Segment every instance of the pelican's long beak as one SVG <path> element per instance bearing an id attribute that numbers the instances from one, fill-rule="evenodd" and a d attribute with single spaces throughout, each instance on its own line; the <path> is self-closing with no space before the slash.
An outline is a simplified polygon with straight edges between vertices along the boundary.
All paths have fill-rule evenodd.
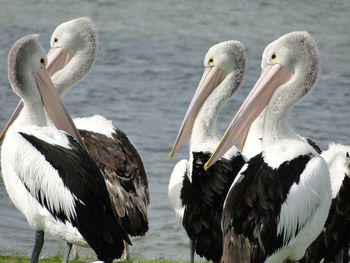
<path id="1" fill-rule="evenodd" d="M 6 124 L 4 128 L 1 132 L 0 137 L 0 143 L 3 140 L 8 129 L 17 118 L 19 115 L 23 107 L 23 101 L 21 100 L 18 104 L 15 110 L 11 116 L 9 120 Z"/>
<path id="2" fill-rule="evenodd" d="M 68 64 L 72 57 L 72 55 L 64 50 L 65 49 L 59 48 L 54 47 L 52 48 L 51 48 L 47 55 L 48 62 L 46 67 L 48 72 L 49 76 L 51 76 L 55 73 L 63 68 Z"/>
<path id="3" fill-rule="evenodd" d="M 84 144 L 76 128 L 61 99 L 60 96 L 55 88 L 47 71 L 45 68 L 41 68 L 41 69 L 34 73 L 33 74 L 35 79 L 37 83 L 38 89 L 41 96 L 42 103 L 47 113 L 57 129 L 62 130 L 70 134 L 76 139 L 84 146 Z"/>
<path id="4" fill-rule="evenodd" d="M 197 115 L 201 107 L 204 102 L 215 88 L 221 83 L 226 75 L 226 72 L 218 67 L 213 66 L 211 67 L 206 67 L 204 71 L 201 79 L 197 89 L 194 95 L 186 113 L 174 145 L 170 153 L 169 152 L 169 157 L 171 160 L 178 149 L 182 144 L 191 131 Z"/>
<path id="5" fill-rule="evenodd" d="M 253 121 L 255 120 L 268 104 L 275 90 L 290 79 L 292 72 L 288 69 L 284 68 L 279 64 L 273 64 L 265 67 L 262 72 L 260 77 L 249 94 L 236 114 L 221 140 L 218 146 L 204 167 L 206 170 L 219 159 L 223 155 L 240 139 L 245 138 Z"/>
<path id="6" fill-rule="evenodd" d="M 58 71 L 65 67 L 66 64 L 71 60 L 72 56 L 72 55 L 61 48 L 51 48 L 47 55 L 48 62 L 46 67 L 48 72 L 49 76 L 51 76 Z M 18 104 L 14 112 L 11 116 L 9 120 L 6 124 L 0 135 L 0 141 L 2 141 L 8 129 L 17 118 L 19 115 L 23 107 L 23 101 L 21 100 Z"/>

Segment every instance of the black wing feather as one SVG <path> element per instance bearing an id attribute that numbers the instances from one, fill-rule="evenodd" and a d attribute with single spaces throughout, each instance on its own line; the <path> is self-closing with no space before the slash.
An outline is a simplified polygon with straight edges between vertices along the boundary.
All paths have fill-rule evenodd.
<path id="1" fill-rule="evenodd" d="M 120 258 L 124 248 L 123 239 L 130 243 L 127 235 L 119 223 L 112 209 L 110 199 L 108 195 L 105 183 L 99 169 L 80 145 L 73 137 L 66 135 L 69 141 L 69 145 L 70 149 L 57 145 L 50 144 L 34 136 L 23 133 L 19 133 L 40 152 L 44 155 L 46 160 L 57 170 L 65 186 L 79 199 L 75 202 L 76 218 L 69 220 L 73 226 L 77 228 L 83 237 L 94 250 L 100 260 L 108 262 L 115 258 Z M 55 216 L 56 211 L 52 211 L 45 200 L 42 204 Z M 59 215 L 60 219 L 67 220 L 63 215 Z"/>
<path id="2" fill-rule="evenodd" d="M 267 257 L 283 246 L 283 233 L 277 235 L 277 229 L 278 219 L 283 202 L 286 200 L 290 188 L 294 183 L 298 183 L 301 174 L 312 155 L 302 155 L 292 160 L 282 163 L 279 168 L 273 169 L 267 165 L 264 161 L 261 153 L 248 161 L 248 166 L 239 179 L 235 182 L 227 196 L 223 214 L 224 256 L 224 262 L 227 263 L 236 260 L 244 262 L 264 262 Z M 251 255 L 248 260 L 247 255 Z"/>
<path id="3" fill-rule="evenodd" d="M 315 142 L 308 138 L 306 138 L 308 144 L 313 147 L 315 151 L 319 154 L 323 153 L 322 152 L 322 150 Z"/>
<path id="4" fill-rule="evenodd" d="M 197 254 L 215 262 L 219 261 L 222 255 L 222 240 L 221 221 L 223 204 L 227 193 L 235 177 L 245 162 L 243 157 L 239 154 L 235 156 L 230 160 L 222 158 L 206 171 L 204 169 L 204 165 L 212 153 L 193 152 L 193 160 L 192 183 L 187 176 L 184 176 L 183 187 L 181 191 L 181 199 L 185 208 L 183 221 L 183 225 L 187 233 L 191 240 L 195 241 Z"/>

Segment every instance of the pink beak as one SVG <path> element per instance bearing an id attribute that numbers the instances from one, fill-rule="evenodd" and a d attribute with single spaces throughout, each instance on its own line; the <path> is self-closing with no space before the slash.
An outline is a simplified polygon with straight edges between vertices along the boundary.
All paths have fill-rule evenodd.
<path id="1" fill-rule="evenodd" d="M 64 49 L 60 48 L 52 47 L 54 48 L 51 48 L 47 55 L 48 62 L 46 67 L 50 77 L 58 71 L 65 67 L 69 62 L 71 60 L 72 56 L 67 52 Z"/>
<path id="2" fill-rule="evenodd" d="M 215 67 L 206 67 L 204 71 L 201 79 L 197 89 L 194 95 L 186 113 L 180 129 L 173 147 L 169 155 L 169 157 L 171 160 L 178 149 L 182 144 L 190 133 L 192 129 L 197 115 L 201 107 L 204 102 L 216 87 L 221 83 L 224 78 L 226 74 L 223 70 L 219 68 L 214 66 Z"/>
<path id="3" fill-rule="evenodd" d="M 77 140 L 83 145 L 84 145 L 79 134 L 77 130 L 60 97 L 46 69 L 45 68 L 33 73 L 34 77 L 37 83 L 38 89 L 41 96 L 42 103 L 48 115 L 58 130 L 62 130 L 73 136 Z"/>
<path id="4" fill-rule="evenodd" d="M 274 65 L 269 65 L 264 68 L 260 77 L 249 94 L 236 114 L 221 140 L 217 148 L 203 168 L 208 169 L 213 164 L 233 146 L 240 138 L 245 137 L 253 121 L 255 120 L 268 104 L 275 90 L 290 79 L 292 72 L 284 68 L 279 64 L 272 64 Z"/>
<path id="5" fill-rule="evenodd" d="M 2 141 L 3 140 L 8 129 L 17 118 L 18 117 L 20 113 L 23 108 L 23 101 L 21 100 L 18 104 L 15 110 L 11 116 L 9 120 L 6 124 L 4 128 L 1 132 L 0 137 L 0 141 Z"/>

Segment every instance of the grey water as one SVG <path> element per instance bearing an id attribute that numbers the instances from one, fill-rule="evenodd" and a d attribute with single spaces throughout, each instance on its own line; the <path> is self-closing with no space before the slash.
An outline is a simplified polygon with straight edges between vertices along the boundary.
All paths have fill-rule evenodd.
<path id="1" fill-rule="evenodd" d="M 170 175 L 177 161 L 188 157 L 188 145 L 184 145 L 172 161 L 167 158 L 188 105 L 203 72 L 203 58 L 209 47 L 224 40 L 235 39 L 242 41 L 246 47 L 247 65 L 243 84 L 239 93 L 227 104 L 219 118 L 219 130 L 223 132 L 241 103 L 259 76 L 261 55 L 264 48 L 269 42 L 290 31 L 308 30 L 318 43 L 321 66 L 317 84 L 312 94 L 296 105 L 290 116 L 290 124 L 300 134 L 312 139 L 325 149 L 330 141 L 349 144 L 350 78 L 350 0 L 329 1 L 325 0 L 313 1 L 308 0 L 282 1 L 278 0 L 252 1 L 215 0 L 211 1 L 191 0 L 138 0 L 60 0 L 0 0 L 0 129 L 4 125 L 18 102 L 18 97 L 12 92 L 7 79 L 7 54 L 12 44 L 19 38 L 28 34 L 40 34 L 40 41 L 48 51 L 51 33 L 59 23 L 81 16 L 89 16 L 98 27 L 100 48 L 96 63 L 88 77 L 68 93 L 64 100 L 69 111 L 74 117 L 87 116 L 98 113 L 112 120 L 114 124 L 126 132 L 137 148 L 143 160 L 148 176 L 151 200 L 148 212 L 151 228 L 144 238 L 133 238 L 132 256 L 153 259 L 159 258 L 188 260 L 189 256 L 188 239 L 176 222 L 174 215 L 169 206 L 167 187 Z M 23 215 L 15 209 L 8 197 L 2 181 L 0 179 L 0 254 L 17 252 L 29 256 L 33 244 L 34 232 L 29 227 Z M 47 236 L 42 255 L 52 255 L 59 252 L 64 243 L 52 236 Z"/>

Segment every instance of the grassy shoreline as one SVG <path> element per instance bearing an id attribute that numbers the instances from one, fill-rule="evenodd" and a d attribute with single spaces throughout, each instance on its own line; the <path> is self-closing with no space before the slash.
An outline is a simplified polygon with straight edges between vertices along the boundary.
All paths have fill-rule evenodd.
<path id="1" fill-rule="evenodd" d="M 185 261 L 174 261 L 162 259 L 146 260 L 135 258 L 134 258 L 127 261 L 120 261 L 118 262 L 131 263 L 185 263 Z M 0 262 L 3 263 L 28 263 L 29 259 L 25 257 L 19 256 L 0 256 Z M 39 263 L 61 263 L 62 257 L 57 256 L 55 257 L 41 258 L 39 259 Z M 70 258 L 69 263 L 90 263 L 96 260 L 97 259 L 83 259 L 75 260 L 71 259 Z"/>
<path id="2" fill-rule="evenodd" d="M 24 257 L 20 256 L 0 256 L 0 262 L 3 263 L 27 263 L 29 262 L 29 258 Z M 41 263 L 61 263 L 62 258 L 57 256 L 56 257 L 44 258 L 40 258 L 39 261 Z M 82 263 L 91 262 L 94 260 L 87 261 L 89 260 L 85 260 L 81 259 L 83 260 L 70 260 L 69 263 Z"/>

